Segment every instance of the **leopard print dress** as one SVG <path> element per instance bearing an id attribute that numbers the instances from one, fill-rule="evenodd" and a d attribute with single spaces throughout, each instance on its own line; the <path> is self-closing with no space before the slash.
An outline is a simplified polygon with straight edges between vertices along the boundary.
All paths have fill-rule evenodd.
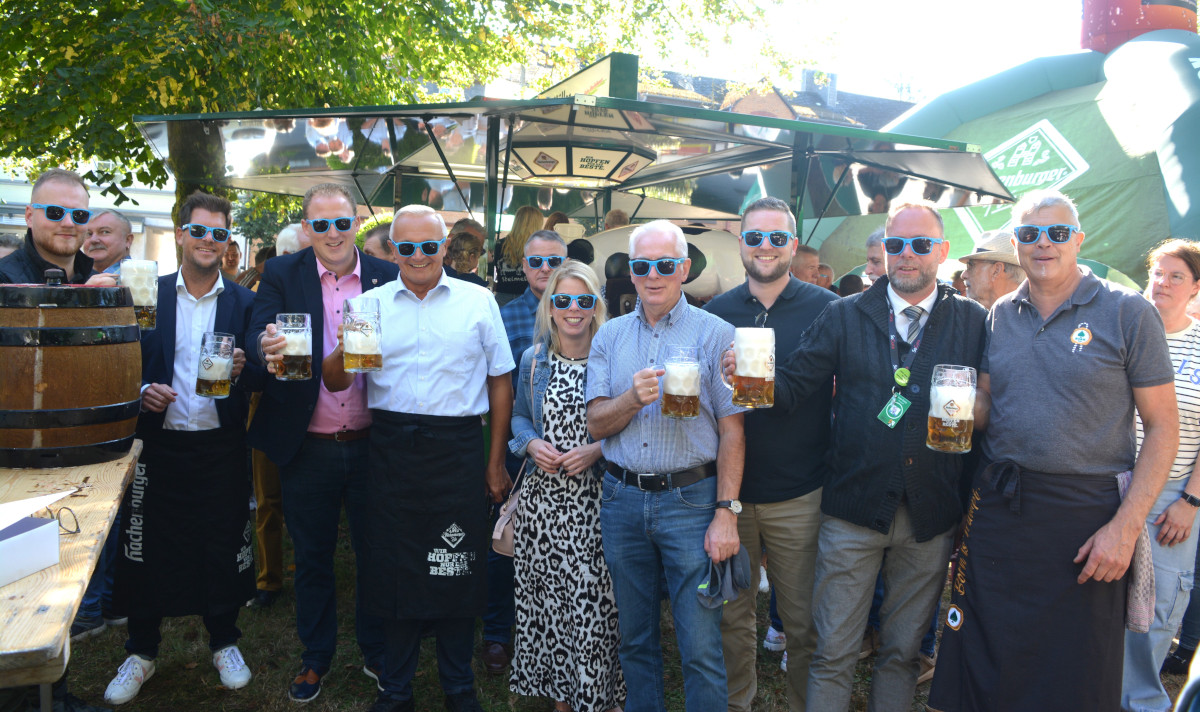
<path id="1" fill-rule="evenodd" d="M 600 473 L 596 465 L 577 477 L 543 471 L 530 463 L 518 509 L 514 540 L 516 635 L 509 687 L 516 693 L 567 702 L 575 712 L 604 712 L 620 705 L 627 695 L 618 660 L 619 636 L 617 612 L 611 578 L 603 557 L 599 514 L 601 487 Z M 551 372 L 543 404 L 543 438 L 563 453 L 588 442 L 584 396 L 586 360 L 569 361 L 553 355 L 547 362 Z"/>

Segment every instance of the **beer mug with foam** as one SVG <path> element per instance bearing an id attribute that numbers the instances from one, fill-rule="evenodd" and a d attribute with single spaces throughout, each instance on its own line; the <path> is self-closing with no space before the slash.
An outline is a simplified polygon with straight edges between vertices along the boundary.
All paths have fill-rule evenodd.
<path id="1" fill-rule="evenodd" d="M 732 404 L 748 408 L 773 408 L 774 394 L 775 354 L 775 335 L 773 328 L 741 327 L 735 329 L 734 350 L 736 361 L 736 367 L 732 385 L 725 383 L 733 391 Z"/>
<path id="2" fill-rule="evenodd" d="M 344 354 L 343 367 L 346 372 L 355 373 L 382 370 L 382 350 L 381 319 L 379 301 L 374 298 L 360 297 L 343 301 L 343 348 Z"/>
<path id="3" fill-rule="evenodd" d="M 970 451 L 973 428 L 973 416 L 976 388 L 976 370 L 970 367 L 941 364 L 934 366 L 930 390 L 930 409 L 928 419 L 927 447 L 936 451 L 951 453 L 965 453 Z"/>
<path id="4" fill-rule="evenodd" d="M 119 282 L 121 286 L 129 288 L 133 299 L 135 314 L 139 327 L 143 330 L 150 330 L 156 328 L 156 311 L 158 288 L 158 271 L 157 262 L 152 260 L 130 260 L 120 262 Z"/>
<path id="5" fill-rule="evenodd" d="M 663 378 L 662 395 L 662 414 L 667 417 L 682 419 L 691 419 L 699 416 L 700 402 L 701 374 L 697 347 L 683 346 L 671 346 L 664 364 L 665 374 Z"/>
<path id="6" fill-rule="evenodd" d="M 282 351 L 283 361 L 276 363 L 276 378 L 280 380 L 309 380 L 312 376 L 312 336 L 310 315 L 306 313 L 294 313 L 290 314 L 277 314 L 276 323 L 277 333 L 286 337 L 286 343 Z"/>
<path id="7" fill-rule="evenodd" d="M 196 395 L 211 398 L 220 399 L 228 397 L 230 393 L 232 374 L 232 367 L 235 344 L 235 335 L 218 332 L 205 332 L 202 337 L 196 384 Z"/>

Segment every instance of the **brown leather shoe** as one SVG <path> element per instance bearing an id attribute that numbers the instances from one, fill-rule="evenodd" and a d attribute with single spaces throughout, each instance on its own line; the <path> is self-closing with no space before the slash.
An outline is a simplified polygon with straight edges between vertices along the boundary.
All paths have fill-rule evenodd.
<path id="1" fill-rule="evenodd" d="M 488 674 L 498 675 L 503 673 L 509 665 L 511 655 L 507 647 L 499 642 L 491 641 L 484 641 L 482 657 L 485 670 Z"/>

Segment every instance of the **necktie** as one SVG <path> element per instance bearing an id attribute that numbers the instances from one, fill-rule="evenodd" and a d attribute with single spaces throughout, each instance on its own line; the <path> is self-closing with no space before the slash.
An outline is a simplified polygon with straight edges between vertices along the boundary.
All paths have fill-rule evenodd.
<path id="1" fill-rule="evenodd" d="M 917 306 L 909 306 L 902 310 L 902 313 L 910 319 L 907 330 L 906 342 L 911 344 L 921 329 L 920 318 L 925 312 L 924 308 Z"/>

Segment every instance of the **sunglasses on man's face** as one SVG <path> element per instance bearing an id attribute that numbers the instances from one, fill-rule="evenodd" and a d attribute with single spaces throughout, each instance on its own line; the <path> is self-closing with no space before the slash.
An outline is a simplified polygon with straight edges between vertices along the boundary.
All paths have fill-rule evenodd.
<path id="1" fill-rule="evenodd" d="M 344 232 L 350 230 L 354 222 L 354 217 L 341 217 L 332 219 L 304 219 L 310 226 L 314 233 L 322 234 L 328 231 L 331 223 L 339 231 Z"/>
<path id="2" fill-rule="evenodd" d="M 90 222 L 92 212 L 87 209 L 68 209 L 61 206 L 50 204 L 31 204 L 31 208 L 43 210 L 46 218 L 55 222 L 59 222 L 69 213 L 73 222 L 78 225 L 83 225 Z"/>
<path id="3" fill-rule="evenodd" d="M 1033 244 L 1037 242 L 1042 234 L 1046 234 L 1051 242 L 1060 244 L 1068 242 L 1079 229 L 1073 225 L 1063 224 L 1045 226 L 1031 225 L 1019 225 L 1014 227 L 1014 233 L 1018 242 L 1022 244 Z"/>
<path id="4" fill-rule="evenodd" d="M 920 237 L 885 237 L 882 242 L 886 253 L 893 256 L 899 256 L 904 250 L 905 246 L 909 246 L 915 255 L 923 256 L 931 254 L 934 245 L 943 243 L 943 238 Z"/>
<path id="5" fill-rule="evenodd" d="M 629 259 L 630 272 L 635 276 L 642 277 L 647 276 L 652 265 L 660 276 L 670 276 L 675 274 L 677 267 L 687 258 L 661 258 L 656 260 L 640 259 Z"/>
<path id="6" fill-rule="evenodd" d="M 569 309 L 573 303 L 577 304 L 580 309 L 585 311 L 594 309 L 598 297 L 593 294 L 587 294 L 573 295 L 560 293 L 551 296 L 551 302 L 556 309 L 563 310 Z"/>
<path id="7" fill-rule="evenodd" d="M 431 256 L 437 253 L 441 245 L 445 242 L 445 237 L 441 240 L 433 241 L 411 242 L 404 241 L 400 242 L 389 240 L 396 248 L 400 256 L 405 257 L 409 257 L 415 254 L 418 247 L 424 255 Z"/>
<path id="8" fill-rule="evenodd" d="M 760 246 L 764 239 L 768 239 L 771 246 L 778 248 L 787 246 L 790 240 L 795 237 L 790 231 L 770 231 L 748 230 L 741 233 L 741 237 L 743 241 L 747 246 L 752 248 Z"/>
<path id="9" fill-rule="evenodd" d="M 527 256 L 525 259 L 530 268 L 535 270 L 540 269 L 545 264 L 552 269 L 556 268 L 561 265 L 565 258 L 560 256 L 551 256 L 547 257 L 537 256 Z"/>
<path id="10" fill-rule="evenodd" d="M 226 228 L 214 227 L 210 227 L 200 224 L 190 223 L 182 225 L 182 229 L 186 230 L 190 236 L 196 239 L 203 239 L 211 233 L 214 240 L 218 242 L 224 242 L 228 240 L 231 234 L 230 230 Z"/>

